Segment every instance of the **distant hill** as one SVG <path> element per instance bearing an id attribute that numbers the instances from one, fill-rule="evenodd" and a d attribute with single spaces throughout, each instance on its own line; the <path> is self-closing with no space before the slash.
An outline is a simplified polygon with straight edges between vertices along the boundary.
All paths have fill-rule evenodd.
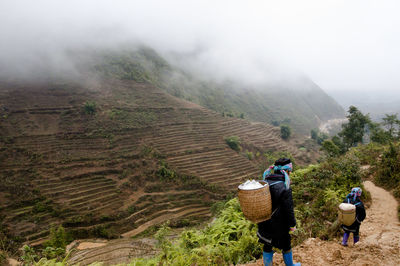
<path id="1" fill-rule="evenodd" d="M 196 76 L 189 72 L 172 65 L 157 54 L 154 50 L 147 48 L 141 48 L 135 52 L 111 53 L 98 57 L 102 59 L 96 62 L 95 70 L 103 75 L 142 82 L 147 81 L 175 96 L 189 100 L 227 116 L 244 117 L 252 121 L 260 121 L 275 125 L 288 124 L 294 128 L 297 133 L 308 135 L 312 128 L 317 128 L 321 123 L 331 119 L 343 118 L 345 113 L 342 107 L 332 98 L 308 78 L 304 77 L 277 85 L 252 85 L 230 81 L 218 82 Z"/>

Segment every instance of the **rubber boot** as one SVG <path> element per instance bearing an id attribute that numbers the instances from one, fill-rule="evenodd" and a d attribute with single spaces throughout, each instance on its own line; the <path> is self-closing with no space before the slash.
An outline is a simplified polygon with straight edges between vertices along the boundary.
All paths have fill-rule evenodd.
<path id="1" fill-rule="evenodd" d="M 350 235 L 350 234 L 349 232 L 345 232 L 343 236 L 342 242 L 341 245 L 346 246 L 348 246 L 347 242 Z"/>
<path id="2" fill-rule="evenodd" d="M 272 266 L 273 264 L 273 256 L 274 252 L 273 251 L 271 252 L 265 252 L 264 250 L 263 254 L 263 258 L 264 266 Z"/>
<path id="3" fill-rule="evenodd" d="M 292 250 L 288 251 L 290 252 L 284 253 L 283 251 L 282 255 L 283 253 L 283 259 L 285 263 L 286 266 L 301 266 L 301 263 L 293 263 L 293 257 Z"/>
<path id="4" fill-rule="evenodd" d="M 359 243 L 360 237 L 359 236 L 353 236 L 354 243 L 355 245 L 358 241 Z"/>

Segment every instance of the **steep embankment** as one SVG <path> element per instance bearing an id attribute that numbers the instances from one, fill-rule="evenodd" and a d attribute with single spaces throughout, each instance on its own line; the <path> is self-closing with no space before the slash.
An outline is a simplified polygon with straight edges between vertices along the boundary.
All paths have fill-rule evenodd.
<path id="1" fill-rule="evenodd" d="M 307 240 L 302 244 L 294 249 L 294 259 L 306 266 L 332 265 L 400 265 L 400 224 L 397 217 L 397 202 L 390 193 L 376 186 L 370 180 L 363 183 L 365 187 L 371 194 L 372 200 L 372 205 L 367 210 L 367 218 L 362 224 L 360 230 L 361 241 L 354 246 L 351 239 L 348 247 L 344 247 L 340 245 L 340 239 L 333 241 L 323 241 L 319 239 L 311 238 Z M 280 254 L 275 254 L 274 259 L 276 265 L 284 265 L 281 258 Z M 261 260 L 256 263 L 247 264 L 246 266 L 262 266 Z"/>

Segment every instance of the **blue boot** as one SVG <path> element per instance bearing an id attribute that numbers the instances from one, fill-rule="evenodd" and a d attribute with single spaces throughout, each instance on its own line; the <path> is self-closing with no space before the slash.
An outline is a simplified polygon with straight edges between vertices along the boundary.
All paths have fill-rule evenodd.
<path id="1" fill-rule="evenodd" d="M 285 252 L 281 253 L 283 254 L 283 259 L 285 263 L 286 266 L 301 266 L 301 263 L 295 263 L 294 265 L 293 261 L 293 257 L 292 250 L 288 251 L 290 252 L 283 253 Z"/>
<path id="2" fill-rule="evenodd" d="M 358 241 L 359 243 L 360 237 L 358 236 L 353 236 L 354 242 L 355 245 Z"/>
<path id="3" fill-rule="evenodd" d="M 273 256 L 274 252 L 273 251 L 271 252 L 263 252 L 263 258 L 264 266 L 272 266 L 273 260 Z"/>
<path id="4" fill-rule="evenodd" d="M 343 236 L 343 237 L 341 245 L 344 246 L 348 246 L 347 242 L 350 234 L 349 232 L 345 232 Z"/>

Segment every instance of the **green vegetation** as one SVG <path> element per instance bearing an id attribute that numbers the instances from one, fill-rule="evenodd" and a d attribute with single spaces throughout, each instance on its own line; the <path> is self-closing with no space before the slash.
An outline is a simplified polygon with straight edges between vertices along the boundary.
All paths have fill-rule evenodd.
<path id="1" fill-rule="evenodd" d="M 322 150 L 324 150 L 329 157 L 335 157 L 341 154 L 341 151 L 339 147 L 331 140 L 327 140 L 322 143 Z"/>
<path id="2" fill-rule="evenodd" d="M 342 130 L 338 134 L 338 136 L 334 136 L 331 140 L 325 140 L 322 144 L 322 150 L 326 152 L 328 156 L 337 156 L 346 152 L 352 147 L 354 147 L 358 144 L 363 143 L 363 138 L 366 131 L 367 126 L 372 124 L 371 123 L 369 116 L 362 114 L 355 106 L 350 106 L 347 117 L 348 123 L 342 125 Z"/>
<path id="3" fill-rule="evenodd" d="M 253 152 L 249 151 L 245 151 L 247 152 L 245 153 L 247 158 L 250 160 L 253 160 L 254 159 L 254 155 Z"/>
<path id="4" fill-rule="evenodd" d="M 389 145 L 384 147 L 384 151 L 380 154 L 370 155 L 370 159 L 372 162 L 372 171 L 375 177 L 375 182 L 379 185 L 383 187 L 392 192 L 394 196 L 400 201 L 400 145 L 391 143 Z M 400 207 L 398 211 L 399 221 L 400 219 Z"/>
<path id="5" fill-rule="evenodd" d="M 383 153 L 380 161 L 376 165 L 377 168 L 376 173 L 376 180 L 379 184 L 384 186 L 388 188 L 395 188 L 396 191 L 400 191 L 400 147 L 390 143 L 389 147 Z"/>
<path id="6" fill-rule="evenodd" d="M 236 136 L 229 136 L 231 137 L 227 137 L 226 136 L 225 141 L 231 149 L 232 149 L 239 152 L 241 149 L 240 145 L 241 143 L 240 138 Z"/>
<path id="7" fill-rule="evenodd" d="M 65 263 L 65 250 L 67 243 L 67 235 L 63 227 L 59 226 L 58 228 L 54 227 L 50 228 L 50 239 L 43 244 L 44 248 L 38 251 L 28 245 L 24 245 L 22 249 L 22 254 L 21 259 L 24 263 L 24 265 L 55 265 L 57 260 L 64 260 L 61 264 L 56 265 L 62 265 Z M 39 260 L 40 257 L 44 257 L 43 258 Z"/>
<path id="8" fill-rule="evenodd" d="M 330 140 L 324 140 L 321 150 L 325 151 L 328 156 L 338 156 L 347 152 L 351 147 L 355 147 L 360 144 L 370 141 L 382 144 L 388 144 L 394 141 L 398 141 L 400 138 L 400 121 L 397 117 L 397 115 L 390 115 L 386 114 L 382 123 L 375 123 L 370 120 L 369 115 L 365 115 L 359 111 L 356 107 L 350 106 L 347 117 L 348 119 L 348 123 L 342 125 L 342 130 Z M 311 132 L 312 137 L 316 137 L 316 131 Z"/>
<path id="9" fill-rule="evenodd" d="M 318 165 L 311 165 L 304 169 L 300 169 L 294 172 L 291 178 L 293 183 L 292 188 L 295 207 L 296 217 L 299 224 L 299 229 L 295 234 L 294 242 L 299 243 L 309 237 L 320 237 L 324 239 L 328 239 L 334 236 L 338 231 L 338 225 L 335 221 L 337 216 L 337 207 L 350 191 L 352 187 L 362 187 L 361 173 L 359 168 L 361 160 L 352 154 L 347 155 L 335 158 L 331 158 L 324 162 Z M 362 194 L 363 200 L 368 201 L 369 197 L 368 191 Z"/>
<path id="10" fill-rule="evenodd" d="M 85 113 L 86 114 L 90 115 L 94 115 L 95 114 L 97 110 L 96 103 L 92 101 L 86 101 L 83 108 Z"/>
<path id="11" fill-rule="evenodd" d="M 280 127 L 280 131 L 282 139 L 286 140 L 287 139 L 291 136 L 291 128 L 287 125 L 281 125 Z"/>
<path id="12" fill-rule="evenodd" d="M 315 140 L 320 146 L 324 141 L 328 139 L 329 137 L 328 135 L 316 129 L 312 129 L 311 132 L 311 139 Z"/>
<path id="13" fill-rule="evenodd" d="M 157 171 L 156 174 L 160 179 L 165 181 L 168 180 L 173 180 L 178 176 L 174 170 L 170 169 L 168 165 L 165 161 L 161 161 L 161 165 Z"/>
<path id="14" fill-rule="evenodd" d="M 159 265 L 160 263 L 168 265 L 228 265 L 246 262 L 259 257 L 262 251 L 261 246 L 258 242 L 256 235 L 257 226 L 246 220 L 243 216 L 237 199 L 233 199 L 225 204 L 225 206 L 218 218 L 209 226 L 201 230 L 187 230 L 182 233 L 176 241 L 172 242 L 167 236 L 169 230 L 167 226 L 162 226 L 159 230 L 156 235 L 161 252 L 156 258 L 148 259 L 138 259 L 131 262 L 131 265 Z"/>
<path id="15" fill-rule="evenodd" d="M 362 114 L 355 106 L 350 106 L 348 112 L 349 114 L 347 115 L 348 123 L 342 125 L 342 131 L 337 134 L 341 137 L 347 151 L 351 147 L 355 147 L 358 143 L 362 143 L 364 134 L 367 126 L 371 123 L 369 116 Z"/>

